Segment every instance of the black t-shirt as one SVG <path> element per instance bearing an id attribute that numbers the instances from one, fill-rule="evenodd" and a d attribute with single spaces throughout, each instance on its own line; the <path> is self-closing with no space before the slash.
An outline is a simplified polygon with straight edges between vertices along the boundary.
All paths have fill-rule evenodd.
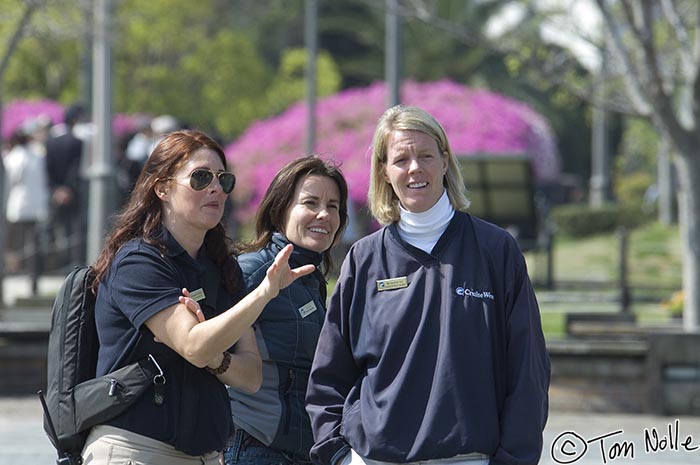
<path id="1" fill-rule="evenodd" d="M 163 229 L 161 238 L 167 246 L 167 253 L 162 254 L 158 248 L 139 239 L 130 241 L 120 249 L 98 291 L 95 314 L 100 344 L 97 372 L 98 376 L 106 374 L 120 367 L 153 354 L 165 372 L 164 405 L 156 405 L 153 401 L 154 393 L 153 386 L 127 411 L 107 424 L 164 442 L 187 454 L 198 455 L 222 449 L 231 431 L 231 417 L 230 406 L 225 386 L 214 376 L 188 362 L 164 344 L 155 341 L 153 335 L 144 324 L 151 316 L 177 303 L 183 287 L 192 292 L 202 289 L 206 297 L 199 302 L 207 320 L 232 307 L 244 295 L 244 284 L 239 285 L 240 293 L 230 294 L 221 283 L 218 269 L 202 251 L 196 260 L 189 256 L 167 230 Z"/>

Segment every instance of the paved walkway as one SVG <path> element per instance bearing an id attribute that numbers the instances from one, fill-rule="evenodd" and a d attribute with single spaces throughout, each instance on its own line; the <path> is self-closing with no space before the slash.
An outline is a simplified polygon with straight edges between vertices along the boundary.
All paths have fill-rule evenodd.
<path id="1" fill-rule="evenodd" d="M 593 465 L 622 464 L 657 465 L 697 465 L 700 461 L 700 417 L 662 417 L 642 415 L 619 415 L 589 414 L 552 411 L 544 435 L 544 449 L 540 465 L 569 464 Z M 43 430 L 41 406 L 36 396 L 0 398 L 0 465 L 51 465 L 56 463 L 56 454 Z M 654 453 L 652 447 L 657 436 L 659 451 Z M 650 440 L 645 442 L 645 431 Z M 672 434 L 669 438 L 669 426 Z"/>

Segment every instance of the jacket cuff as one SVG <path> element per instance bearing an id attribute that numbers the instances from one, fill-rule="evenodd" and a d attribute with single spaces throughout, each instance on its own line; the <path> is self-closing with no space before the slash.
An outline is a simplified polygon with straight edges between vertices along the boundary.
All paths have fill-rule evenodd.
<path id="1" fill-rule="evenodd" d="M 339 450 L 335 452 L 331 458 L 329 465 L 340 465 L 341 462 L 344 458 L 351 450 L 350 446 L 346 444 L 344 444 Z"/>

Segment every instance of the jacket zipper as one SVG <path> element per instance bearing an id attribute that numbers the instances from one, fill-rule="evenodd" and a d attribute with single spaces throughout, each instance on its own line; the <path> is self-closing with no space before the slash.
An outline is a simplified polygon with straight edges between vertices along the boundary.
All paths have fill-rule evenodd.
<path id="1" fill-rule="evenodd" d="M 108 395 L 110 397 L 112 397 L 116 395 L 118 390 L 119 392 L 123 391 L 124 385 L 114 378 L 109 378 L 109 386 L 110 384 Z"/>
<path id="2" fill-rule="evenodd" d="M 284 392 L 285 412 L 285 419 L 283 427 L 283 432 L 286 436 L 289 432 L 291 420 L 291 415 L 290 394 L 293 384 L 295 376 L 295 373 L 292 368 L 288 368 L 288 375 L 287 384 Z"/>

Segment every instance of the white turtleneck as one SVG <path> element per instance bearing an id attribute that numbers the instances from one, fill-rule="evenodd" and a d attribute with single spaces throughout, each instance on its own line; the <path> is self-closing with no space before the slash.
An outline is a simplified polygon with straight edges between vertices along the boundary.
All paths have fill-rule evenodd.
<path id="1" fill-rule="evenodd" d="M 428 253 L 430 253 L 437 242 L 446 229 L 453 216 L 455 211 L 449 200 L 446 190 L 444 190 L 442 195 L 435 205 L 425 212 L 415 213 L 408 211 L 399 204 L 400 212 L 400 219 L 398 223 L 398 231 L 401 238 L 408 243 Z"/>

